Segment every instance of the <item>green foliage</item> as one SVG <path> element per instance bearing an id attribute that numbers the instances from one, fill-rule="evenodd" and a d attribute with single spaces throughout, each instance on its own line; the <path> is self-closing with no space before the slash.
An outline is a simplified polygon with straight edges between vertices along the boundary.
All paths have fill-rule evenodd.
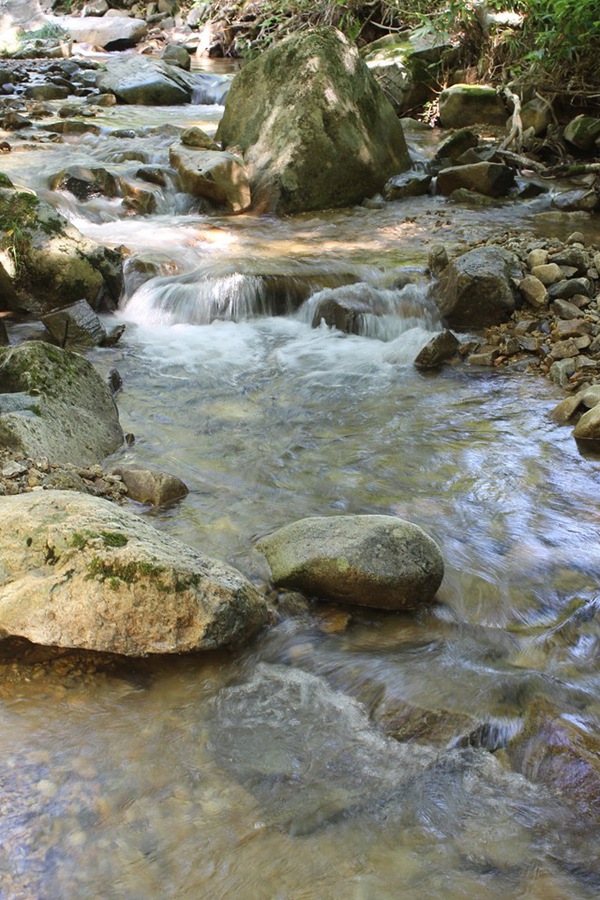
<path id="1" fill-rule="evenodd" d="M 528 0 L 524 36 L 536 44 L 530 52 L 530 59 L 541 59 L 547 53 L 551 60 L 565 60 L 574 61 L 591 56 L 597 66 L 597 54 L 600 49 L 600 3 L 596 0 Z"/>

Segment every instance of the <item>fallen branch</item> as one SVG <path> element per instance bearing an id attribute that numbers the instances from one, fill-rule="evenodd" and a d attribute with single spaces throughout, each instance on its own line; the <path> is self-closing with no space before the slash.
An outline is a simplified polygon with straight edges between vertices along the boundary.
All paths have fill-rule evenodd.
<path id="1" fill-rule="evenodd" d="M 500 150 L 506 150 L 514 143 L 516 150 L 520 153 L 522 146 L 523 128 L 521 116 L 521 101 L 517 94 L 514 93 L 507 88 L 504 88 L 498 92 L 502 98 L 508 105 L 512 104 L 513 112 L 512 112 L 510 129 L 509 133 L 500 146 Z"/>
<path id="2" fill-rule="evenodd" d="M 495 152 L 500 156 L 508 163 L 514 167 L 520 169 L 530 169 L 543 178 L 565 177 L 569 178 L 589 174 L 600 175 L 600 163 L 572 164 L 563 163 L 548 167 L 536 162 L 525 156 L 501 148 Z"/>

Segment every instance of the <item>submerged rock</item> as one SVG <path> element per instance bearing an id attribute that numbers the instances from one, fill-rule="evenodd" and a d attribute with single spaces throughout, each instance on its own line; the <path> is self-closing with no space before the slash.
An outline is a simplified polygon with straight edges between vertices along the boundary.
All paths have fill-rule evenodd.
<path id="1" fill-rule="evenodd" d="M 35 643 L 139 656 L 157 653 L 177 653 L 216 648 L 241 641 L 262 627 L 267 617 L 266 601 L 242 574 L 228 565 L 211 559 L 157 531 L 149 523 L 107 501 L 77 493 L 53 490 L 0 498 L 0 634 L 22 636 Z"/>
<path id="2" fill-rule="evenodd" d="M 315 517 L 299 520 L 258 541 L 257 549 L 265 555 L 271 569 L 274 584 L 334 601 L 386 609 L 413 609 L 432 601 L 443 577 L 444 562 L 437 544 L 415 524 L 389 516 L 367 515 L 361 516 Z"/>
<path id="3" fill-rule="evenodd" d="M 564 716 L 546 700 L 538 699 L 533 705 L 528 715 L 522 732 L 507 747 L 508 756 L 517 771 L 534 781 L 542 784 L 578 807 L 582 815 L 591 820 L 600 822 L 600 739 L 597 733 L 597 723 L 575 722 L 572 716 Z"/>
<path id="4" fill-rule="evenodd" d="M 390 177 L 408 168 L 410 163 L 401 125 L 385 95 L 354 48 L 340 33 L 331 28 L 323 27 L 290 36 L 244 66 L 234 79 L 225 104 L 225 111 L 217 132 L 217 138 L 225 148 L 235 146 L 242 152 L 249 172 L 254 206 L 284 214 L 352 205 L 379 191 Z"/>
<path id="5" fill-rule="evenodd" d="M 32 457 L 46 456 L 52 460 L 77 465 L 98 462 L 121 446 L 123 437 L 116 406 L 108 387 L 89 361 L 79 355 L 43 342 L 30 342 L 0 351 L 0 383 L 5 393 L 0 394 L 0 436 L 4 446 Z"/>

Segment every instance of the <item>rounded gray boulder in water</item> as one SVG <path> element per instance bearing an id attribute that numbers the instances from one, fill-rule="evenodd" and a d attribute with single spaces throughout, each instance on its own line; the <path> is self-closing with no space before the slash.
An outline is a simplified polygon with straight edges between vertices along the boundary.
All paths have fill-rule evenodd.
<path id="1" fill-rule="evenodd" d="M 259 541 L 256 548 L 267 557 L 275 586 L 290 588 L 328 600 L 384 609 L 400 610 L 415 609 L 432 601 L 441 583 L 444 572 L 444 563 L 439 547 L 421 528 L 396 517 L 377 515 L 317 517 L 303 519 L 286 526 Z"/>

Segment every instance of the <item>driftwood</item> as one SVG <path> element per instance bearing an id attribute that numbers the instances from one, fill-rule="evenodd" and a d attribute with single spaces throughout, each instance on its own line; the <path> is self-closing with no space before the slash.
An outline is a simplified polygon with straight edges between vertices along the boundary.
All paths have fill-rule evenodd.
<path id="1" fill-rule="evenodd" d="M 506 150 L 514 143 L 517 152 L 520 152 L 522 148 L 523 126 L 521 116 L 521 101 L 518 96 L 507 88 L 504 88 L 498 92 L 502 98 L 513 110 L 511 118 L 509 133 L 500 146 L 500 150 Z"/>
<path id="2" fill-rule="evenodd" d="M 523 155 L 515 153 L 506 149 L 500 148 L 497 152 L 506 162 L 518 169 L 529 169 L 544 178 L 565 177 L 575 177 L 588 174 L 600 175 L 600 163 L 594 163 L 574 164 L 562 163 L 548 167 L 541 164 Z"/>

